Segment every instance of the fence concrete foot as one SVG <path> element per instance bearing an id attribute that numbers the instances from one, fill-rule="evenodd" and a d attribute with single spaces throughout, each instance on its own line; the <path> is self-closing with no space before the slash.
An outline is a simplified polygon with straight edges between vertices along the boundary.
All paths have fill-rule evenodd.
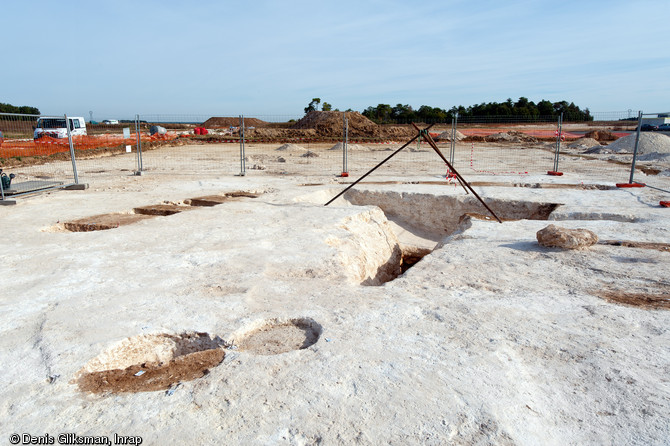
<path id="1" fill-rule="evenodd" d="M 88 189 L 89 185 L 87 183 L 83 183 L 81 184 L 75 184 L 67 186 L 62 189 L 66 190 L 84 190 Z"/>

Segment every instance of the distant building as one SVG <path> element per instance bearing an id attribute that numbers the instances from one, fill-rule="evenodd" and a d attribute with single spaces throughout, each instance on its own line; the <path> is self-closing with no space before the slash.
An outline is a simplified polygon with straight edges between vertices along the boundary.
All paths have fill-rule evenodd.
<path id="1" fill-rule="evenodd" d="M 670 118 L 669 114 L 659 114 L 657 118 L 642 118 L 642 124 L 647 124 L 657 126 L 670 123 Z"/>

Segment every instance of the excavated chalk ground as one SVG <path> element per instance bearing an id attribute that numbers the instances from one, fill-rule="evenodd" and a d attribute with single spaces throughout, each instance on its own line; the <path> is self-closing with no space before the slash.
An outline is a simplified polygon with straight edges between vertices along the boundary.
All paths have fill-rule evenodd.
<path id="1" fill-rule="evenodd" d="M 667 444 L 670 432 L 670 311 L 615 304 L 597 295 L 606 288 L 661 295 L 670 293 L 669 252 L 598 244 L 583 252 L 540 248 L 534 234 L 550 222 L 524 219 L 500 223 L 476 218 L 460 220 L 463 210 L 480 214 L 460 188 L 426 184 L 364 185 L 326 208 L 322 204 L 345 186 L 325 177 L 322 186 L 301 186 L 300 178 L 232 177 L 200 181 L 148 176 L 123 178 L 123 187 L 102 178 L 88 191 L 50 193 L 23 199 L 15 207 L 0 207 L 3 241 L 0 310 L 0 415 L 4 439 L 13 433 L 100 435 L 142 435 L 146 444 L 350 444 Z M 476 190 L 510 218 L 524 218 L 541 204 L 561 204 L 547 217 L 556 225 L 593 230 L 601 239 L 670 242 L 670 210 L 657 207 L 664 194 L 650 189 L 612 190 L 538 189 L 490 186 Z M 102 393 L 83 392 L 73 379 L 92 361 L 133 348 L 133 340 L 200 332 L 218 341 L 210 348 L 227 347 L 223 361 L 202 376 L 165 391 Z M 262 192 L 261 196 L 167 216 L 160 216 L 105 231 L 74 233 L 61 230 L 63 221 L 234 191 Z M 434 250 L 396 279 L 399 262 L 407 246 Z M 107 363 L 129 365 L 128 359 L 114 357 Z M 144 360 L 141 355 L 131 361 L 138 368 Z M 571 181 L 569 175 L 552 181 Z"/>

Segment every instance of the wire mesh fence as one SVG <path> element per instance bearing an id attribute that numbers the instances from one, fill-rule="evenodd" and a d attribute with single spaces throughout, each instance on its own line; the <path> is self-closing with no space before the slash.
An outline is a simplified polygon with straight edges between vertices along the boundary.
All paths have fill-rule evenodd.
<path id="1" fill-rule="evenodd" d="M 416 132 L 410 124 L 373 125 L 359 114 L 342 112 L 319 112 L 321 120 L 285 115 L 226 116 L 214 117 L 207 115 L 141 115 L 138 120 L 142 143 L 141 170 L 156 173 L 263 173 L 277 175 L 361 174 L 380 162 L 412 137 Z M 607 144 L 607 139 L 626 136 L 635 128 L 635 121 L 629 121 L 625 112 L 615 112 L 603 117 L 618 120 L 609 124 L 610 132 L 592 131 L 603 126 L 592 121 L 562 123 L 554 116 L 533 116 L 457 117 L 450 122 L 437 120 L 421 126 L 430 126 L 430 133 L 455 167 L 471 173 L 495 175 L 527 175 L 560 170 L 586 176 L 591 172 L 609 172 L 615 181 L 625 181 L 632 159 L 610 158 L 605 150 L 588 152 L 594 145 Z M 427 144 L 419 138 L 380 169 L 385 172 L 401 169 L 442 176 L 447 168 Z"/>
<path id="2" fill-rule="evenodd" d="M 637 123 L 638 125 L 633 139 L 632 135 L 625 139 L 617 141 L 615 149 L 622 151 L 633 152 L 631 174 L 628 181 L 630 184 L 645 185 L 670 194 L 670 170 L 668 166 L 670 162 L 670 112 L 660 113 L 644 113 L 640 112 Z"/>
<path id="3" fill-rule="evenodd" d="M 12 196 L 18 196 L 34 191 L 66 186 L 75 183 L 76 176 L 71 159 L 71 147 L 67 138 L 66 117 L 0 113 L 0 166 L 2 181 L 0 185 L 1 199 Z M 68 119 L 73 128 L 74 120 Z"/>
<path id="4" fill-rule="evenodd" d="M 359 176 L 379 164 L 406 143 L 406 148 L 378 168 L 380 174 L 429 175 L 443 178 L 447 177 L 447 166 L 427 143 L 425 136 L 419 136 L 413 124 L 399 122 L 377 125 L 358 113 L 334 112 L 317 112 L 302 117 L 286 115 L 220 116 L 183 114 L 179 115 L 138 115 L 132 120 L 101 124 L 74 117 L 54 116 L 0 114 L 0 129 L 3 133 L 0 148 L 0 168 L 15 175 L 13 185 L 28 183 L 60 186 L 79 181 L 90 182 L 101 176 L 134 174 L 140 172 L 151 174 L 226 175 L 250 175 Z M 633 162 L 633 151 L 616 147 L 636 137 L 639 118 L 629 119 L 630 111 L 595 114 L 602 121 L 564 122 L 560 116 L 501 116 L 489 117 L 455 116 L 450 120 L 436 119 L 428 123 L 417 123 L 419 128 L 427 130 L 441 152 L 461 174 L 520 176 L 552 172 L 570 174 L 582 181 L 605 178 L 614 183 L 628 182 Z M 636 178 L 651 184 L 660 172 L 658 162 L 668 162 L 667 156 L 655 157 L 644 152 L 640 151 L 635 169 Z M 645 115 L 645 119 L 666 120 L 665 114 Z"/>

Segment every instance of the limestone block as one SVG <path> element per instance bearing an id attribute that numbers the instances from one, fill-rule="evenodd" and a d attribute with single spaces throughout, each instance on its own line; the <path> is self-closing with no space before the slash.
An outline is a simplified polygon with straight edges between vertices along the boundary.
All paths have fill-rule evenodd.
<path id="1" fill-rule="evenodd" d="M 552 224 L 537 232 L 536 236 L 539 244 L 546 247 L 554 247 L 566 249 L 584 249 L 598 242 L 598 238 L 596 234 L 589 230 L 585 229 L 569 229 L 556 226 Z"/>

